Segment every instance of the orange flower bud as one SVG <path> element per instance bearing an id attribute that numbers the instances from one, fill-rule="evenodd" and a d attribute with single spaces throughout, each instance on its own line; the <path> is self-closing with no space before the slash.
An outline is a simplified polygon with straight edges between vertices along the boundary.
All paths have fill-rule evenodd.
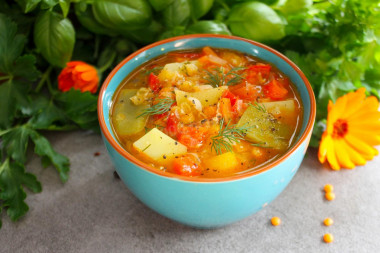
<path id="1" fill-rule="evenodd" d="M 58 86 L 60 90 L 64 92 L 68 91 L 72 88 L 80 90 L 81 92 L 90 91 L 91 93 L 95 93 L 98 87 L 99 79 L 96 68 L 84 62 L 80 61 L 72 61 L 67 63 L 66 67 L 63 69 L 58 77 Z"/>

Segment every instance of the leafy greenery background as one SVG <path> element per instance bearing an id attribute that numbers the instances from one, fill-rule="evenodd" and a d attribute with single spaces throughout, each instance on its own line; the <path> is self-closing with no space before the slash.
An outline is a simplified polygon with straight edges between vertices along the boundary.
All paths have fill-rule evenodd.
<path id="1" fill-rule="evenodd" d="M 88 129 L 99 132 L 96 109 L 97 95 L 73 90 L 63 93 L 57 89 L 57 75 L 69 60 L 82 60 L 97 67 L 100 77 L 105 77 L 112 68 L 129 54 L 142 46 L 161 39 L 184 34 L 202 33 L 232 34 L 266 43 L 284 53 L 301 68 L 312 84 L 317 100 L 317 123 L 314 129 L 311 146 L 317 147 L 325 125 L 328 100 L 334 101 L 340 96 L 359 87 L 366 87 L 367 93 L 379 97 L 380 85 L 380 6 L 377 0 L 275 0 L 122 0 L 118 1 L 104 0 L 93 1 L 65 0 L 0 0 L 0 213 L 5 210 L 11 220 L 16 221 L 28 211 L 24 186 L 35 192 L 43 190 L 37 178 L 26 170 L 28 145 L 33 147 L 35 154 L 41 157 L 42 166 L 55 168 L 63 182 L 68 180 L 70 163 L 68 158 L 56 152 L 43 135 L 44 131 L 66 131 L 74 129 Z"/>

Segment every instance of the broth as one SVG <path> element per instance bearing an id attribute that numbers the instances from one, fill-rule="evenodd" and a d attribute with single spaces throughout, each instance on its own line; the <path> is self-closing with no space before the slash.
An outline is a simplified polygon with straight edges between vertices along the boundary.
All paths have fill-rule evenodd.
<path id="1" fill-rule="evenodd" d="M 213 178 L 226 177 L 254 170 L 272 161 L 285 153 L 294 142 L 300 129 L 303 109 L 299 95 L 291 81 L 274 66 L 256 58 L 233 50 L 206 47 L 200 49 L 170 52 L 149 61 L 136 69 L 123 80 L 114 96 L 110 115 L 112 127 L 118 140 L 127 151 L 140 160 L 160 170 L 185 176 Z"/>

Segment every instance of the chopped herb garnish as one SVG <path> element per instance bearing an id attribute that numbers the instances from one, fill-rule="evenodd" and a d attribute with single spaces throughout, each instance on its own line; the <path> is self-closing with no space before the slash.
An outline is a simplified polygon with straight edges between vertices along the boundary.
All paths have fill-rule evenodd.
<path id="1" fill-rule="evenodd" d="M 260 105 L 256 100 L 253 105 L 252 103 L 251 105 L 251 102 L 249 105 L 254 107 L 256 109 L 260 111 L 265 113 L 266 111 L 267 113 L 265 106 L 264 107 L 261 103 Z"/>
<path id="2" fill-rule="evenodd" d="M 244 139 L 245 135 L 249 128 L 249 127 L 244 126 L 238 127 L 237 128 L 235 124 L 230 126 L 230 122 L 229 121 L 225 127 L 224 124 L 224 120 L 223 118 L 220 122 L 220 124 L 219 133 L 215 136 L 211 137 L 212 144 L 211 146 L 211 150 L 214 150 L 217 154 L 221 154 L 223 149 L 227 151 L 232 151 L 232 144 Z"/>
<path id="3" fill-rule="evenodd" d="M 137 118 L 144 116 L 155 115 L 162 114 L 169 111 L 171 107 L 174 103 L 175 102 L 173 99 L 166 97 L 167 98 L 163 98 L 159 99 L 157 103 L 149 108 L 145 109 L 141 114 L 136 117 Z"/>
<path id="4" fill-rule="evenodd" d="M 207 75 L 208 76 L 204 78 L 211 86 L 216 87 L 225 86 L 230 86 L 238 84 L 240 81 L 244 79 L 244 77 L 240 74 L 237 72 L 246 69 L 245 67 L 237 67 L 233 68 L 225 74 L 224 73 L 224 69 L 225 68 L 221 67 L 220 68 L 216 68 L 214 69 L 214 73 L 206 70 Z"/>

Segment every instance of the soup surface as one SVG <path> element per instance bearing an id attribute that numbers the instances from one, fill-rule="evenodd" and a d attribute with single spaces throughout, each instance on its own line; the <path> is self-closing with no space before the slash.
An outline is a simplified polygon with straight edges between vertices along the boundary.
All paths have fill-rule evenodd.
<path id="1" fill-rule="evenodd" d="M 295 140 L 302 121 L 302 106 L 298 94 L 290 80 L 274 66 L 258 59 L 232 50 L 205 47 L 197 50 L 171 52 L 149 61 L 135 70 L 123 80 L 113 99 L 113 105 L 110 113 L 113 130 L 122 146 L 130 153 L 142 161 L 160 170 L 185 176 L 213 178 L 230 176 L 251 171 L 268 163 L 285 153 Z"/>

